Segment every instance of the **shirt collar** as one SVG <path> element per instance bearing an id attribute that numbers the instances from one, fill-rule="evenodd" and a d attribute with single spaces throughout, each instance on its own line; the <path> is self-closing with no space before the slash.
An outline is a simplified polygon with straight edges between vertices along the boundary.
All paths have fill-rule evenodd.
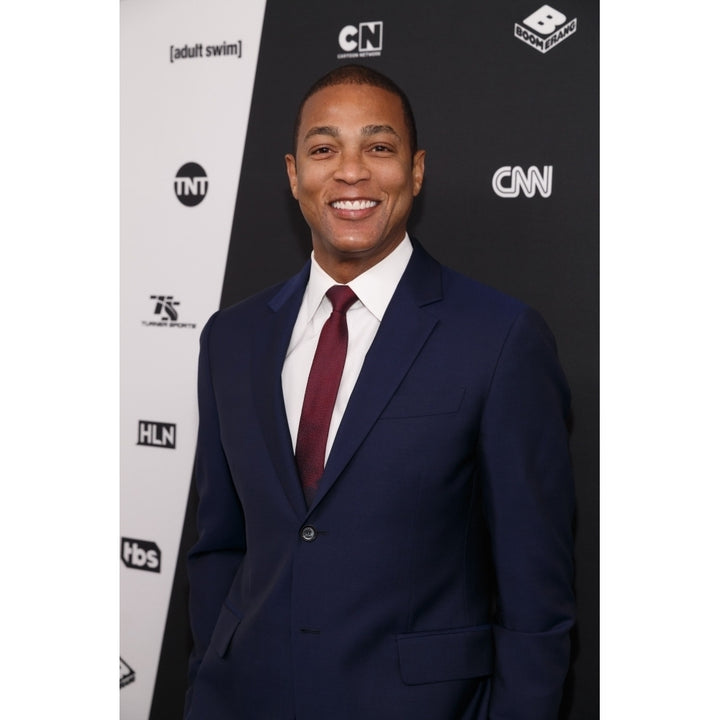
<path id="1" fill-rule="evenodd" d="M 402 241 L 389 255 L 348 283 L 364 306 L 370 311 L 377 320 L 381 321 L 412 254 L 412 245 L 407 232 Z M 308 320 L 315 314 L 328 289 L 338 283 L 319 266 L 312 252 L 310 274 L 306 290 Z"/>

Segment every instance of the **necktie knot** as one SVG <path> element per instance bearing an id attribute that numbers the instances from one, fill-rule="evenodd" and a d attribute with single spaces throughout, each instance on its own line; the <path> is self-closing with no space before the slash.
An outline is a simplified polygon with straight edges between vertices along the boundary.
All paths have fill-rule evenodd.
<path id="1" fill-rule="evenodd" d="M 326 294 L 332 304 L 333 312 L 338 312 L 344 315 L 350 307 L 357 299 L 357 297 L 351 288 L 346 285 L 337 285 L 330 288 Z"/>

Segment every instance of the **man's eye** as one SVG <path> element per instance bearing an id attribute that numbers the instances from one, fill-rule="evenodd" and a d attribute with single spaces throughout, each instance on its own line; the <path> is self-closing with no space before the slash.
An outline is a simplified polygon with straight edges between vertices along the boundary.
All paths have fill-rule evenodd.
<path id="1" fill-rule="evenodd" d="M 315 148 L 311 151 L 310 155 L 322 154 L 326 154 L 330 152 L 330 148 L 325 146 Z"/>
<path id="2" fill-rule="evenodd" d="M 376 145 L 371 148 L 373 152 L 389 152 L 390 148 L 387 146 L 381 144 L 377 145 Z"/>

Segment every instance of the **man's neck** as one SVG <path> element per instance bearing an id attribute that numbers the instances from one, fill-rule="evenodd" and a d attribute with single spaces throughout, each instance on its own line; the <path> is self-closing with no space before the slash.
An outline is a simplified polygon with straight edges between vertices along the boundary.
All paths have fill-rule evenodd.
<path id="1" fill-rule="evenodd" d="M 314 259 L 322 269 L 339 284 L 347 284 L 365 272 L 381 262 L 394 252 L 408 234 L 404 233 L 398 241 L 390 245 L 381 254 L 360 253 L 343 256 L 336 256 L 325 253 L 314 251 Z"/>

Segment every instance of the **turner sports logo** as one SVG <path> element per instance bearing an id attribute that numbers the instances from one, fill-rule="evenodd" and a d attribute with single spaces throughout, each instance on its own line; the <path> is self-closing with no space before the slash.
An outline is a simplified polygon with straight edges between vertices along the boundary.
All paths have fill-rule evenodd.
<path id="1" fill-rule="evenodd" d="M 518 197 L 521 191 L 527 197 L 533 197 L 537 191 L 544 198 L 550 197 L 552 190 L 553 166 L 545 165 L 542 174 L 536 166 L 531 166 L 526 173 L 521 167 L 502 166 L 494 174 L 492 180 L 492 188 L 499 197 L 512 198 Z"/>
<path id="2" fill-rule="evenodd" d="M 120 656 L 119 660 L 120 670 L 120 688 L 124 687 L 135 680 L 135 672 Z"/>
<path id="3" fill-rule="evenodd" d="M 143 570 L 158 573 L 161 571 L 161 552 L 157 544 L 151 541 L 129 538 L 121 538 L 121 559 L 125 566 L 129 568 Z"/>
<path id="4" fill-rule="evenodd" d="M 383 21 L 372 21 L 370 22 L 362 22 L 357 25 L 347 25 L 342 28 L 338 36 L 338 44 L 342 51 L 337 55 L 337 59 L 365 57 L 376 57 L 381 55 L 383 44 Z"/>
<path id="5" fill-rule="evenodd" d="M 158 319 L 150 320 L 143 320 L 142 324 L 147 327 L 162 327 L 183 328 L 196 329 L 196 323 L 182 322 L 178 322 L 179 316 L 178 308 L 180 301 L 174 300 L 174 296 L 166 295 L 152 295 L 148 297 L 153 303 L 153 314 Z"/>
<path id="6" fill-rule="evenodd" d="M 577 19 L 568 20 L 564 14 L 548 5 L 544 5 L 523 20 L 521 24 L 515 23 L 514 29 L 516 38 L 522 41 L 544 54 L 575 33 L 577 29 Z"/>

